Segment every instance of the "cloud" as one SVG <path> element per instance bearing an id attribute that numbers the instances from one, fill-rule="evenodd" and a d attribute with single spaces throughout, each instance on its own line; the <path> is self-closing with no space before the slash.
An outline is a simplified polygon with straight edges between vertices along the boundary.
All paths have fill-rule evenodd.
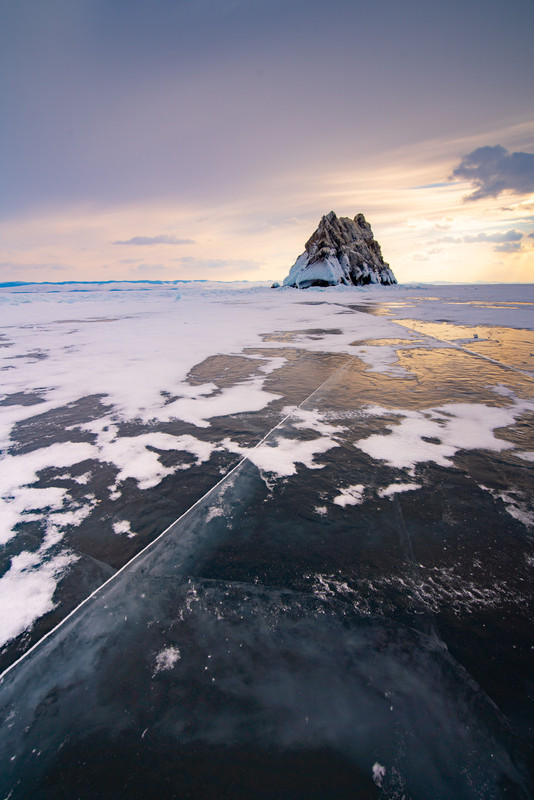
<path id="1" fill-rule="evenodd" d="M 172 236 L 163 234 L 155 236 L 136 236 L 126 240 L 121 240 L 113 241 L 112 244 L 117 245 L 125 245 L 148 246 L 162 244 L 179 245 L 194 244 L 196 240 L 188 239 L 182 239 Z"/>
<path id="2" fill-rule="evenodd" d="M 63 264 L 55 262 L 53 263 L 22 263 L 5 261 L 0 263 L 0 268 L 10 271 L 46 270 L 51 270 L 56 271 L 61 270 L 65 270 L 68 268 Z"/>
<path id="3" fill-rule="evenodd" d="M 454 169 L 451 177 L 469 181 L 476 190 L 464 198 L 468 202 L 490 197 L 496 197 L 505 192 L 510 192 L 518 194 L 526 194 L 534 191 L 534 154 L 519 151 L 511 153 L 500 145 L 480 147 L 463 156 L 458 166 Z"/>
<path id="4" fill-rule="evenodd" d="M 182 267 L 197 271 L 208 270 L 206 271 L 225 269 L 237 269 L 245 272 L 250 271 L 262 266 L 262 264 L 256 260 L 228 259 L 223 258 L 219 259 L 201 258 L 186 256 L 178 259 L 170 259 L 173 261 L 180 262 Z"/>
<path id="5" fill-rule="evenodd" d="M 504 233 L 487 234 L 482 232 L 476 235 L 467 235 L 462 238 L 465 243 L 484 242 L 490 242 L 502 244 L 507 243 L 520 242 L 524 234 L 520 231 L 512 229 Z"/>
<path id="6" fill-rule="evenodd" d="M 457 237 L 449 235 L 439 237 L 438 239 L 433 240 L 434 242 L 450 244 L 481 243 L 486 242 L 501 245 L 519 243 L 526 234 L 515 229 L 511 229 L 506 232 L 487 233 L 483 232 L 476 234 L 468 234 L 461 237 Z"/>
<path id="7" fill-rule="evenodd" d="M 497 252 L 515 253 L 521 251 L 521 243 L 517 242 L 507 242 L 502 244 L 496 245 L 493 249 Z"/>
<path id="8" fill-rule="evenodd" d="M 463 243 L 463 239 L 459 237 L 456 237 L 448 235 L 447 236 L 443 236 L 438 238 L 439 239 L 432 240 L 439 243 L 454 244 L 458 244 Z"/>

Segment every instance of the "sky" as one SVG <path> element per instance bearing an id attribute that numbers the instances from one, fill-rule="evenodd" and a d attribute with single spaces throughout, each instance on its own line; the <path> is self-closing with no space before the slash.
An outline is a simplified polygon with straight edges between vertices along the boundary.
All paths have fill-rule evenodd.
<path id="1" fill-rule="evenodd" d="M 323 215 L 333 210 L 341 217 L 364 212 L 398 281 L 485 281 L 534 282 L 534 3 L 525 0 L 304 0 L 0 0 L 0 176 L 0 281 L 133 280 L 282 280 Z"/>

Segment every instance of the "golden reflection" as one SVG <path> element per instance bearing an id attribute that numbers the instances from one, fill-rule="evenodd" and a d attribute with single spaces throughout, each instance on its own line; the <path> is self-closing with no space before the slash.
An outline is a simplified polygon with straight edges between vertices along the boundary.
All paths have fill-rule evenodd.
<path id="1" fill-rule="evenodd" d="M 417 342 L 423 342 L 421 338 L 408 339 L 392 338 L 383 338 L 379 339 L 373 339 L 357 340 L 350 343 L 350 346 L 388 346 L 405 345 Z"/>
<path id="2" fill-rule="evenodd" d="M 407 409 L 418 410 L 448 403 L 473 402 L 499 406 L 509 405 L 509 398 L 494 391 L 496 386 L 504 386 L 517 396 L 528 398 L 531 394 L 531 386 L 526 386 L 524 377 L 502 369 L 499 365 L 477 359 L 467 353 L 449 348 L 437 348 L 433 349 L 413 348 L 398 351 L 399 365 L 407 371 L 407 377 L 394 377 L 366 369 L 358 359 L 341 372 L 335 380 L 335 395 L 329 396 L 328 403 L 340 408 L 354 408 L 361 404 L 374 404 L 390 409 Z M 331 382 L 327 390 L 334 387 Z"/>
<path id="3" fill-rule="evenodd" d="M 451 305 L 469 305 L 492 309 L 513 309 L 518 306 L 523 306 L 534 305 L 534 303 L 527 301 L 484 301 L 480 300 L 476 301 L 446 301 Z"/>
<path id="4" fill-rule="evenodd" d="M 510 399 L 494 392 L 495 387 L 505 387 L 520 397 L 530 398 L 532 391 L 532 383 L 523 376 L 502 368 L 499 364 L 481 360 L 462 350 L 447 348 L 433 348 L 415 349 L 397 351 L 400 366 L 413 375 L 418 384 L 424 385 L 430 393 L 434 390 L 436 395 L 443 394 L 449 395 L 452 402 L 464 401 L 488 402 L 492 405 L 507 405 Z"/>
<path id="5" fill-rule="evenodd" d="M 286 359 L 285 364 L 266 377 L 264 389 L 282 396 L 285 402 L 298 403 L 314 391 L 314 400 L 324 402 L 329 413 L 356 411 L 369 404 L 392 410 L 399 409 L 419 410 L 449 403 L 483 403 L 495 406 L 505 406 L 511 404 L 506 389 L 518 397 L 529 399 L 532 395 L 532 382 L 523 375 L 504 369 L 498 364 L 479 359 L 464 351 L 452 348 L 404 348 L 397 351 L 400 366 L 406 371 L 405 375 L 391 375 L 371 370 L 360 358 L 340 354 L 314 353 L 290 347 L 269 349 L 257 348 L 245 350 L 247 355 L 282 356 Z M 495 392 L 495 387 L 504 387 L 504 391 Z M 328 379 L 324 388 L 315 392 Z"/>
<path id="6" fill-rule="evenodd" d="M 505 365 L 534 372 L 534 331 L 521 329 L 483 325 L 472 326 L 456 325 L 446 322 L 436 323 L 410 319 L 395 320 L 395 322 L 415 332 L 424 334 L 439 340 L 461 344 L 463 349 L 497 361 Z"/>

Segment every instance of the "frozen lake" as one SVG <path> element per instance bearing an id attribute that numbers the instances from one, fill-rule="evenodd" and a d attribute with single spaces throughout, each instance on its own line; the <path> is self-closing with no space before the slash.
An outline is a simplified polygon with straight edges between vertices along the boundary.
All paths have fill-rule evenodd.
<path id="1" fill-rule="evenodd" d="M 179 283 L 172 285 L 29 286 L 0 288 L 2 380 L 0 400 L 2 573 L 0 587 L 2 797 L 14 798 L 400 798 L 532 798 L 533 733 L 534 403 L 534 286 L 407 286 L 294 290 L 250 284 Z"/>

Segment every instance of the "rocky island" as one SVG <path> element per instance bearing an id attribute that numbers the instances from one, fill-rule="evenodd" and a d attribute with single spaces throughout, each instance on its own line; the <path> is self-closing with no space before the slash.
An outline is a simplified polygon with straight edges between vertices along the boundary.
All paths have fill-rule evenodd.
<path id="1" fill-rule="evenodd" d="M 370 284 L 390 285 L 398 282 L 389 266 L 383 259 L 379 243 L 375 239 L 370 225 L 361 213 L 356 215 L 353 220 L 347 217 L 339 217 L 332 211 L 322 218 L 316 230 L 305 245 L 305 251 L 297 260 L 282 284 L 303 289 L 313 286 L 325 286 L 341 284 L 358 286 Z"/>

